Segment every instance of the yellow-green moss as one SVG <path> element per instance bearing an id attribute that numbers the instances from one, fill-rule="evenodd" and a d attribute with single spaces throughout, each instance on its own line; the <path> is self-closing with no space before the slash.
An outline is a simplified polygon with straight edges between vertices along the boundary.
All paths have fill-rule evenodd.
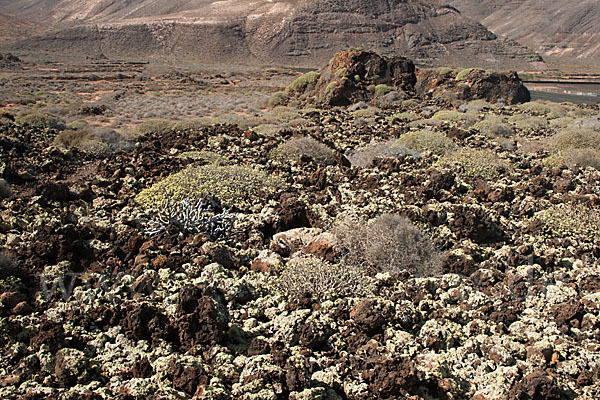
<path id="1" fill-rule="evenodd" d="M 456 81 L 462 81 L 466 80 L 467 76 L 474 70 L 476 70 L 476 68 L 466 68 L 457 73 L 456 77 L 455 78 Z"/>
<path id="2" fill-rule="evenodd" d="M 187 198 L 195 198 L 207 195 L 215 196 L 221 200 L 226 207 L 248 207 L 256 201 L 277 191 L 284 183 L 279 177 L 270 175 L 256 168 L 245 166 L 221 166 L 212 164 L 198 167 L 191 166 L 164 179 L 139 193 L 135 199 L 138 204 L 144 208 L 158 208 L 165 199 L 165 191 L 168 192 L 172 201 L 181 201 Z"/>

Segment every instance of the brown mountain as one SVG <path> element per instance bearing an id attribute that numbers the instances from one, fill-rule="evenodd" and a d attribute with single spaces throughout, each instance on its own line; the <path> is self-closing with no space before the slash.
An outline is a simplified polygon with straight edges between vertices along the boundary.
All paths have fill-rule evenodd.
<path id="1" fill-rule="evenodd" d="M 225 61 L 242 61 L 255 60 L 273 63 L 312 66 L 320 65 L 339 50 L 354 46 L 372 49 L 384 55 L 403 54 L 421 63 L 488 66 L 508 68 L 531 68 L 532 64 L 540 61 L 539 56 L 513 41 L 497 37 L 482 25 L 461 15 L 455 8 L 436 0 L 299 0 L 281 1 L 271 0 L 243 1 L 178 0 L 167 2 L 152 0 L 132 0 L 117 2 L 110 0 L 0 0 L 0 7 L 12 13 L 62 29 L 45 35 L 33 37 L 20 44 L 22 48 L 56 50 L 122 56 L 166 55 Z"/>
<path id="2" fill-rule="evenodd" d="M 11 15 L 0 12 L 0 42 L 7 42 L 22 39 L 37 33 L 41 32 L 41 28 L 39 24 L 36 24 Z"/>
<path id="3" fill-rule="evenodd" d="M 596 0 L 581 0 L 572 2 L 561 0 L 451 0 L 451 4 L 456 7 L 467 16 L 477 20 L 498 35 L 503 35 L 529 47 L 540 54 L 545 55 L 600 59 L 600 2 Z"/>

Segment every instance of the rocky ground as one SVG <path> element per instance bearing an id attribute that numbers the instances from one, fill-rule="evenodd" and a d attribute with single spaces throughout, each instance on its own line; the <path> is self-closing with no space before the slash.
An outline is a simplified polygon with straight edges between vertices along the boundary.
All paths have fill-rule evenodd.
<path id="1" fill-rule="evenodd" d="M 2 250 L 0 277 L 0 395 L 7 399 L 285 399 L 575 399 L 600 398 L 600 227 L 600 176 L 596 141 L 600 123 L 598 106 L 533 103 L 510 105 L 495 95 L 473 101 L 460 96 L 494 76 L 484 71 L 437 70 L 439 87 L 420 93 L 418 87 L 378 86 L 379 99 L 366 98 L 346 108 L 318 105 L 318 94 L 300 91 L 300 82 L 275 98 L 288 103 L 275 111 L 292 114 L 296 123 L 282 122 L 242 127 L 230 124 L 150 130 L 118 147 L 98 152 L 84 146 L 68 148 L 61 124 L 44 125 L 4 109 L 0 140 L 0 243 Z M 345 278 L 356 269 L 339 243 L 339 222 L 348 217 L 364 222 L 386 213 L 406 217 L 441 254 L 439 269 L 387 270 L 380 265 L 360 271 L 360 288 Z M 204 197 L 214 195 L 234 217 L 219 236 L 187 231 L 175 223 L 159 235 L 146 232 L 160 204 L 141 201 L 162 182 L 174 196 L 193 197 L 194 189 L 172 178 L 178 171 L 221 173 L 241 165 L 253 167 L 237 175 L 222 175 Z M 293 137 L 310 137 L 325 147 L 284 148 Z M 319 268 L 294 270 L 294 262 L 309 256 Z M 316 278 L 329 282 L 334 291 L 301 285 Z M 316 88 L 346 87 L 341 75 L 328 82 Z M 230 178 L 256 187 L 225 187 Z M 357 81 L 352 90 L 376 90 Z M 286 280 L 290 270 L 299 271 L 298 281 Z M 385 72 L 374 77 L 364 73 L 359 79 L 385 79 Z M 374 240 L 368 246 L 390 249 Z"/>

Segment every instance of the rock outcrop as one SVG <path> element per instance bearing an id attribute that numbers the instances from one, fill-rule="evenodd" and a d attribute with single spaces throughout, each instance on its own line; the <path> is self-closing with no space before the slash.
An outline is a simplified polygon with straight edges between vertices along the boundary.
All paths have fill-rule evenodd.
<path id="1" fill-rule="evenodd" d="M 420 71 L 417 90 L 420 95 L 427 98 L 443 98 L 447 100 L 466 100 L 483 99 L 489 102 L 502 102 L 508 104 L 516 104 L 530 101 L 530 93 L 518 76 L 516 72 L 503 73 L 471 68 L 460 71 L 451 70 L 446 68 Z"/>
<path id="2" fill-rule="evenodd" d="M 28 39 L 18 46 L 27 50 L 44 49 L 65 50 L 113 56 L 143 56 L 156 55 L 208 59 L 215 61 L 253 61 L 313 67 L 326 61 L 336 52 L 351 46 L 368 47 L 383 55 L 404 54 L 420 62 L 432 64 L 452 64 L 487 67 L 502 64 L 506 66 L 528 68 L 541 60 L 537 55 L 514 42 L 497 37 L 482 25 L 461 15 L 456 9 L 437 0 L 401 1 L 334 0 L 324 1 L 311 0 L 250 2 L 234 0 L 225 5 L 218 1 L 190 2 L 180 0 L 159 5 L 143 0 L 116 5 L 106 0 L 87 2 L 47 1 L 25 2 L 12 0 L 4 2 L 7 11 L 29 18 L 35 18 L 51 25 L 59 31 Z"/>
<path id="3" fill-rule="evenodd" d="M 286 95 L 290 98 L 323 106 L 346 106 L 363 103 L 370 103 L 381 108 L 396 106 L 409 97 L 439 98 L 449 101 L 483 99 L 490 102 L 502 102 L 508 104 L 516 104 L 530 101 L 530 93 L 515 72 L 504 73 L 472 68 L 461 70 L 445 68 L 423 70 L 418 72 L 418 81 L 414 63 L 408 58 L 397 56 L 391 58 L 383 57 L 372 51 L 350 49 L 338 53 L 318 72 L 308 72 L 286 88 Z"/>

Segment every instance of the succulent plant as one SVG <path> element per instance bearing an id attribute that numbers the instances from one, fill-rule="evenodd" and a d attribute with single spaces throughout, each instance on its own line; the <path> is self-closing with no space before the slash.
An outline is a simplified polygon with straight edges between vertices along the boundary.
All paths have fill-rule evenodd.
<path id="1" fill-rule="evenodd" d="M 160 209 L 155 217 L 148 223 L 145 233 L 150 236 L 156 236 L 164 233 L 195 234 L 203 233 L 211 240 L 218 240 L 224 238 L 232 226 L 231 222 L 235 215 L 227 210 L 217 211 L 220 207 L 218 199 L 213 197 L 209 198 L 200 198 L 193 202 L 186 198 L 180 202 L 172 202 L 168 193 L 165 190 L 165 199 Z"/>

